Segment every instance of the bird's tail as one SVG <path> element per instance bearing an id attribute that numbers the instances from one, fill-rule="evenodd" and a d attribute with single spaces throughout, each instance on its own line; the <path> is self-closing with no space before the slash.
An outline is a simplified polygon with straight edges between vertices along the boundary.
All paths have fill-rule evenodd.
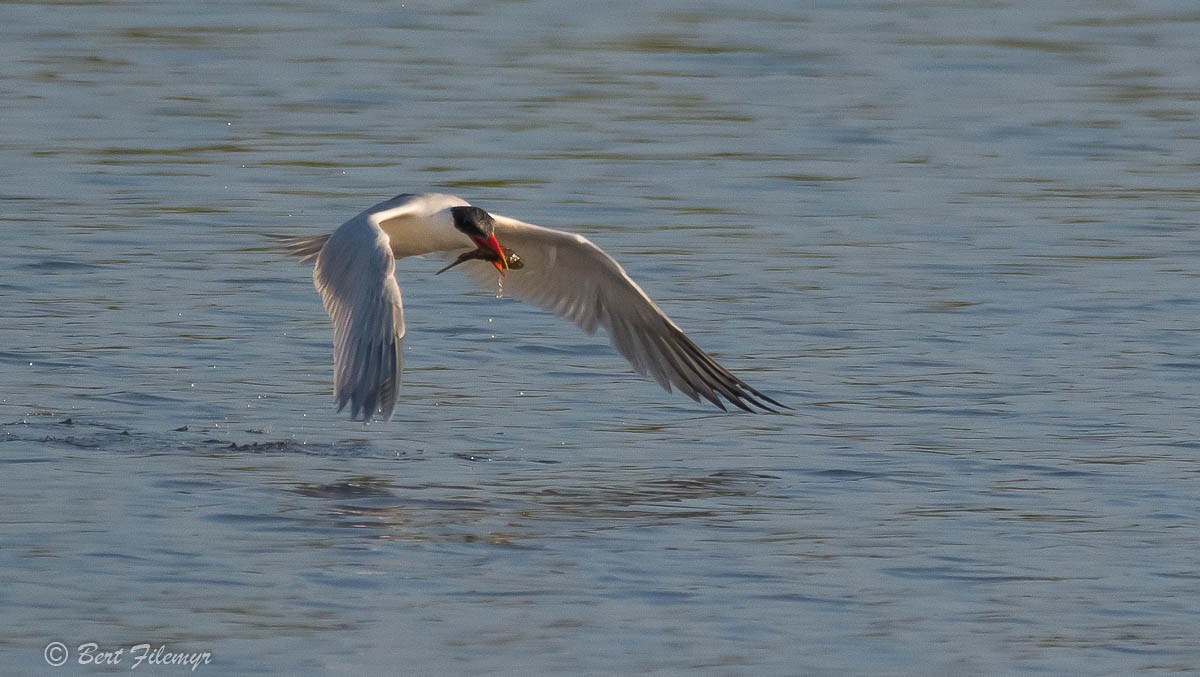
<path id="1" fill-rule="evenodd" d="M 315 236 L 297 236 L 275 235 L 267 235 L 276 242 L 286 254 L 299 258 L 302 263 L 314 260 L 319 254 L 331 235 L 327 234 Z"/>

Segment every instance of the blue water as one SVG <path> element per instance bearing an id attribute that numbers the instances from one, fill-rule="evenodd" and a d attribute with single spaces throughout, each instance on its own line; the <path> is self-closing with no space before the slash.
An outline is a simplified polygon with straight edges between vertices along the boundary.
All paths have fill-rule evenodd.
<path id="1" fill-rule="evenodd" d="M 1194 46 L 1200 18 L 1190 3 L 754 3 L 314 3 L 8 3 L 0 11 L 0 233 L 0 515 L 0 667 L 14 675 L 47 672 L 47 645 L 62 642 L 68 675 L 129 671 L 137 644 L 211 656 L 196 674 L 1114 674 L 1200 671 L 1197 376 L 1200 71 Z M 333 411 L 330 330 L 306 268 L 270 250 L 263 233 L 325 233 L 365 207 L 402 191 L 449 191 L 502 214 L 586 234 L 616 257 L 695 341 L 754 386 L 794 407 L 790 415 L 722 414 L 636 377 L 603 339 L 437 271 L 440 260 L 401 261 L 408 325 L 405 380 L 395 420 L 362 426 Z M 85 644 L 123 654 L 115 665 L 78 664 Z M 182 672 L 189 667 L 145 664 L 137 671 Z"/>

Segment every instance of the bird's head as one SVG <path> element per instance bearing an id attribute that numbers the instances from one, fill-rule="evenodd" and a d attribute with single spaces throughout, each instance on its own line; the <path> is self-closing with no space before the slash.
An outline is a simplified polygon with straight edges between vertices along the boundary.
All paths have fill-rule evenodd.
<path id="1" fill-rule="evenodd" d="M 505 253 L 494 233 L 495 222 L 491 215 L 484 210 L 473 206 L 458 206 L 449 208 L 455 228 L 469 238 L 477 246 L 478 257 L 490 261 L 502 275 L 508 268 L 508 261 Z"/>

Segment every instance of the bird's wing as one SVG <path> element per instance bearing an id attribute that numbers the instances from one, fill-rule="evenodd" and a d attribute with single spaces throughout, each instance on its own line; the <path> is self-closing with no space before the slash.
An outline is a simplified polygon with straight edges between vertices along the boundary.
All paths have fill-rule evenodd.
<path id="1" fill-rule="evenodd" d="M 394 276 L 395 262 L 387 235 L 371 219 L 360 216 L 344 224 L 320 244 L 314 274 L 314 282 L 334 323 L 335 397 L 339 412 L 349 401 L 353 418 L 369 419 L 376 413 L 389 420 L 394 410 L 402 368 L 401 341 L 405 333 L 401 292 Z M 302 241 L 292 247 L 294 253 L 302 257 L 318 246 L 317 237 L 306 243 Z"/>
<path id="2" fill-rule="evenodd" d="M 788 408 L 753 388 L 719 364 L 690 340 L 629 276 L 615 260 L 583 236 L 541 227 L 494 214 L 495 234 L 502 245 L 513 250 L 522 260 L 523 268 L 509 270 L 503 279 L 504 294 L 529 302 L 577 324 L 590 334 L 604 327 L 617 351 L 641 374 L 652 377 L 669 392 L 674 387 L 698 402 L 702 397 L 725 410 L 722 398 L 744 410 Z M 470 261 L 461 266 L 477 283 L 495 290 L 498 276 L 490 262 Z"/>

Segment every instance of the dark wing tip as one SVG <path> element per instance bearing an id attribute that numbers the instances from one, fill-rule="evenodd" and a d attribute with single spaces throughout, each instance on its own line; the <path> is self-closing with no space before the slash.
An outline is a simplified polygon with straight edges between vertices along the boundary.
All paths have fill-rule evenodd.
<path id="1" fill-rule="evenodd" d="M 778 414 L 787 411 L 793 411 L 793 408 L 778 401 L 743 383 L 741 384 L 745 391 L 742 395 L 748 406 L 742 406 L 742 403 L 738 403 L 743 409 L 752 413 L 774 413 Z"/>
<path id="2" fill-rule="evenodd" d="M 750 413 L 783 413 L 784 409 L 791 412 L 792 408 L 779 402 L 773 398 L 764 394 L 730 373 L 726 372 L 731 381 L 725 384 L 722 392 L 728 400 L 743 411 Z"/>
<path id="3" fill-rule="evenodd" d="M 723 411 L 728 411 L 721 397 L 746 413 L 780 413 L 791 408 L 764 394 L 748 384 L 718 363 L 675 326 L 670 325 L 669 335 L 673 340 L 663 342 L 679 360 L 679 364 L 688 366 L 689 370 L 680 370 L 678 376 L 698 395 L 692 397 L 698 402 L 701 395 Z"/>

